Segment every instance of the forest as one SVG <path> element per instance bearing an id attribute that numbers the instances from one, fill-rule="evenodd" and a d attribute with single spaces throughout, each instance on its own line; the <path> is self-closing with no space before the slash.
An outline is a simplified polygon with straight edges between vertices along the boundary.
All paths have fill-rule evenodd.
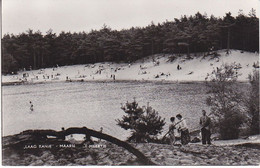
<path id="1" fill-rule="evenodd" d="M 92 30 L 89 32 L 84 32 L 73 33 L 69 32 L 53 33 L 52 29 L 48 30 L 44 35 L 39 30 L 35 32 L 31 29 L 17 35 L 11 34 L 5 34 L 2 38 L 2 74 L 8 74 L 15 73 L 22 69 L 37 69 L 58 66 L 80 64 L 86 64 L 100 62 L 131 62 L 155 54 L 176 54 L 177 56 L 183 54 L 195 53 L 195 55 L 199 55 L 213 51 L 223 49 L 236 49 L 253 52 L 259 52 L 259 19 L 256 15 L 256 11 L 252 9 L 247 16 L 241 9 L 235 18 L 229 11 L 223 18 L 212 16 L 208 17 L 207 14 L 202 14 L 198 12 L 193 16 L 183 16 L 179 19 L 175 18 L 171 21 L 166 20 L 165 22 L 156 24 L 152 23 L 145 27 L 133 27 L 129 29 L 113 30 L 104 24 L 100 30 Z"/>

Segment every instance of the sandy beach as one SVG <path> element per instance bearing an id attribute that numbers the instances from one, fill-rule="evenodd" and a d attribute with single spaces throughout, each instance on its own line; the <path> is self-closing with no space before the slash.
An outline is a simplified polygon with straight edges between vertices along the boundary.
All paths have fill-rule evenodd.
<path id="1" fill-rule="evenodd" d="M 156 55 L 131 63 L 110 63 L 108 62 L 82 65 L 62 66 L 57 65 L 57 67 L 26 71 L 19 71 L 18 74 L 12 75 L 2 75 L 2 85 L 19 84 L 33 84 L 38 83 L 61 82 L 67 81 L 69 82 L 80 81 L 78 82 L 91 81 L 152 81 L 175 82 L 181 82 L 204 81 L 211 72 L 218 67 L 225 63 L 229 64 L 234 63 L 239 64 L 238 73 L 241 74 L 238 78 L 239 81 L 247 81 L 248 75 L 254 70 L 253 64 L 259 60 L 259 55 L 256 53 L 242 52 L 238 50 L 232 50 L 231 54 L 227 55 L 224 50 L 218 51 L 221 56 L 217 57 L 207 56 L 207 57 L 191 55 L 191 59 L 187 59 L 185 55 L 171 62 L 172 55 Z M 178 65 L 180 66 L 180 70 L 177 69 Z"/>

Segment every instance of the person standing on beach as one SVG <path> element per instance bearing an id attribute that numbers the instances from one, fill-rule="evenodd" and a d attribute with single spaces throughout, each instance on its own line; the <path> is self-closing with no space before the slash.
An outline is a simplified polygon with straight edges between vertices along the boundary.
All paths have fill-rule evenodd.
<path id="1" fill-rule="evenodd" d="M 179 114 L 177 115 L 176 116 L 176 117 L 179 121 L 177 130 L 181 133 L 181 144 L 184 145 L 188 144 L 190 141 L 190 137 L 188 128 L 186 122 L 184 118 L 181 117 L 183 116 Z"/>
<path id="2" fill-rule="evenodd" d="M 171 123 L 169 126 L 169 129 L 170 143 L 172 147 L 174 145 L 176 140 L 175 139 L 174 129 L 176 129 L 175 126 L 176 125 L 175 121 L 175 117 L 171 117 L 170 119 Z"/>
<path id="3" fill-rule="evenodd" d="M 177 68 L 177 70 L 180 70 L 180 67 L 178 63 Z"/>
<path id="4" fill-rule="evenodd" d="M 210 129 L 210 125 L 211 121 L 209 117 L 206 115 L 206 111 L 204 110 L 202 110 L 202 115 L 203 115 L 200 119 L 201 132 L 202 138 L 202 144 L 206 144 L 206 143 L 210 145 L 211 143 L 210 138 L 211 134 Z"/>

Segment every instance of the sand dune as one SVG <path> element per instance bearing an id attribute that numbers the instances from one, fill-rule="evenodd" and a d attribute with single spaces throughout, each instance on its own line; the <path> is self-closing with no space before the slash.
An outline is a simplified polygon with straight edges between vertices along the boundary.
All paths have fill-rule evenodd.
<path id="1" fill-rule="evenodd" d="M 236 50 L 232 50 L 230 55 L 226 55 L 225 51 L 217 51 L 220 55 L 219 58 L 213 58 L 209 56 L 205 58 L 201 56 L 197 57 L 191 54 L 192 59 L 186 59 L 185 56 L 179 58 L 171 62 L 170 59 L 171 55 L 166 55 L 158 54 L 135 62 L 130 64 L 122 63 L 108 63 L 110 62 L 92 64 L 65 66 L 27 71 L 21 71 L 16 75 L 2 75 L 2 83 L 4 84 L 25 81 L 23 82 L 30 83 L 55 82 L 70 80 L 73 81 L 114 80 L 138 80 L 161 81 L 204 81 L 208 73 L 210 73 L 217 67 L 225 63 L 234 63 L 240 64 L 242 68 L 238 70 L 241 75 L 238 79 L 240 81 L 247 81 L 248 74 L 252 73 L 253 68 L 253 64 L 259 60 L 259 55 L 255 53 L 243 52 Z M 181 70 L 177 69 L 178 64 L 181 68 Z"/>

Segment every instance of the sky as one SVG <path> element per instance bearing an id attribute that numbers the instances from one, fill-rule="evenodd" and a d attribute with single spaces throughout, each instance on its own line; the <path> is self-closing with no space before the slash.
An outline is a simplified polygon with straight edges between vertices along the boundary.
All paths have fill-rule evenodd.
<path id="1" fill-rule="evenodd" d="M 243 10 L 244 14 L 248 14 L 252 8 L 256 9 L 257 16 L 259 17 L 259 0 L 2 0 L 2 35 L 8 33 L 17 34 L 25 32 L 29 29 L 36 31 L 39 30 L 44 34 L 51 28 L 54 32 L 58 34 L 62 31 L 69 32 L 88 32 L 94 29 L 98 30 L 102 28 L 104 23 L 112 29 L 120 30 L 135 27 L 143 27 L 149 25 L 152 21 L 156 24 L 161 23 L 167 20 L 171 21 L 184 15 L 190 16 L 198 12 L 202 14 L 207 13 L 207 17 L 213 14 L 216 17 L 223 17 L 227 12 L 231 12 L 233 16 L 237 16 L 239 9 Z"/>

